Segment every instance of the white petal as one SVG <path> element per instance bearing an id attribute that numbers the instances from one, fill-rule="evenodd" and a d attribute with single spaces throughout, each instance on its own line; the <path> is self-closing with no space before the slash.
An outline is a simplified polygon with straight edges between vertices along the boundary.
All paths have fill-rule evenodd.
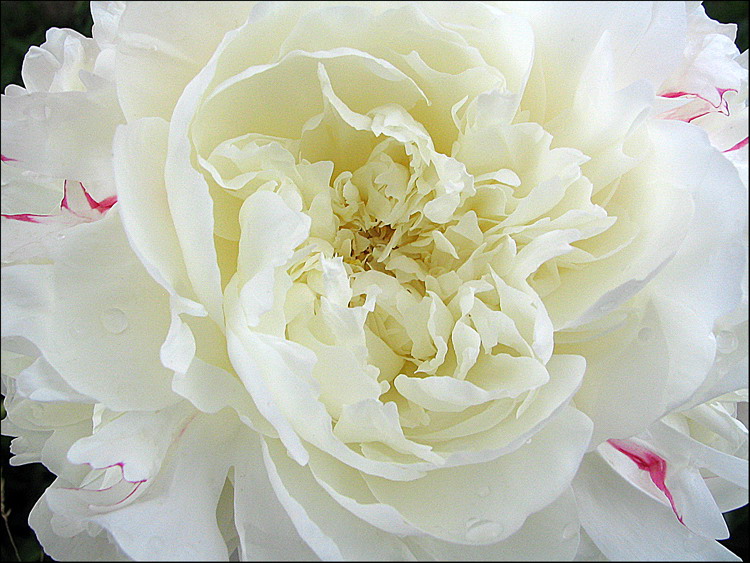
<path id="1" fill-rule="evenodd" d="M 271 482 L 281 503 L 287 511 L 299 534 L 322 560 L 414 560 L 410 552 L 403 542 L 395 536 L 387 534 L 367 524 L 337 504 L 315 481 L 308 468 L 300 466 L 290 461 L 279 441 L 265 440 L 264 445 L 264 458 Z"/>
<path id="2" fill-rule="evenodd" d="M 276 351 L 273 357 L 263 358 L 262 354 L 269 354 L 269 347 L 253 338 L 253 333 L 240 325 L 241 321 L 237 318 L 236 293 L 231 283 L 227 288 L 227 349 L 233 366 L 252 398 L 259 411 L 277 431 L 280 438 L 296 461 L 303 464 L 307 462 L 307 453 L 299 437 L 281 409 L 284 403 L 278 403 L 273 388 L 265 378 L 271 376 L 264 369 L 268 364 L 284 366 Z M 296 388 L 293 393 L 299 393 L 299 400 L 311 394 L 310 390 Z M 310 383 L 300 378 L 289 383 L 307 387 Z M 255 346 L 248 346 L 250 340 Z"/>
<path id="3" fill-rule="evenodd" d="M 185 407 L 184 405 L 155 412 L 127 412 L 100 427 L 90 436 L 79 440 L 71 446 L 67 456 L 72 463 L 79 464 L 87 463 L 94 468 L 101 469 L 119 465 L 124 479 L 131 482 L 143 481 L 154 477 L 158 472 L 167 450 L 177 435 L 184 427 L 189 416 L 193 411 Z"/>
<path id="4" fill-rule="evenodd" d="M 386 532 L 400 536 L 409 535 L 423 535 L 424 533 L 407 523 L 394 507 L 378 502 L 368 487 L 362 475 L 359 471 L 316 448 L 311 448 L 310 453 L 310 459 L 309 466 L 316 481 L 336 502 L 362 520 Z"/>
<path id="5" fill-rule="evenodd" d="M 704 537 L 712 539 L 729 539 L 730 533 L 722 514 L 698 469 L 693 467 L 679 469 L 672 474 L 668 474 L 665 483 L 673 495 L 676 508 L 680 514 L 686 527 L 692 531 Z"/>
<path id="6" fill-rule="evenodd" d="M 85 529 L 76 530 L 76 523 L 70 525 L 71 531 L 67 534 L 61 535 L 62 531 L 58 525 L 57 530 L 61 533 L 57 533 L 52 523 L 56 516 L 48 507 L 45 494 L 37 502 L 29 514 L 29 524 L 35 533 L 46 554 L 58 561 L 126 561 L 130 560 L 108 536 L 107 531 L 100 531 L 97 535 L 92 535 Z M 63 486 L 59 479 L 50 487 Z"/>
<path id="7" fill-rule="evenodd" d="M 3 214 L 0 220 L 4 243 L 2 247 L 2 262 L 42 261 L 49 258 L 49 248 L 55 244 L 55 239 L 65 238 L 67 229 L 79 224 L 99 220 L 117 202 L 115 197 L 98 202 L 91 197 L 82 183 L 63 181 L 63 198 L 56 208 L 47 214 Z M 37 185 L 32 184 L 35 192 L 40 192 Z"/>
<path id="8" fill-rule="evenodd" d="M 167 198 L 164 176 L 164 165 L 167 147 L 168 124 L 160 118 L 140 119 L 119 127 L 113 141 L 114 170 L 118 188 L 118 200 L 121 211 L 123 224 L 133 249 L 155 280 L 168 290 L 178 292 L 187 298 L 191 296 L 189 283 Z"/>
<path id="9" fill-rule="evenodd" d="M 191 157 L 193 149 L 189 131 L 192 120 L 207 85 L 211 82 L 218 63 L 215 55 L 183 91 L 174 109 L 170 123 L 167 157 L 165 167 L 165 180 L 168 204 L 173 218 L 175 229 L 183 254 L 188 275 L 200 303 L 204 305 L 213 319 L 219 324 L 223 324 L 220 272 L 217 263 L 217 253 L 214 244 L 213 204 L 206 181 L 202 175 L 192 167 Z M 220 45 L 226 45 L 236 33 L 229 32 Z"/>
<path id="10" fill-rule="evenodd" d="M 442 463 L 442 458 L 431 451 L 431 447 L 416 443 L 406 438 L 401 427 L 397 408 L 394 402 L 382 403 L 376 399 L 366 399 L 353 404 L 345 405 L 334 428 L 334 434 L 345 443 L 357 443 L 376 442 L 384 444 L 401 453 L 413 455 L 430 462 L 438 464 Z"/>
<path id="11" fill-rule="evenodd" d="M 252 396 L 259 410 L 277 430 L 280 438 L 295 460 L 302 464 L 307 462 L 307 454 L 301 440 L 305 440 L 343 461 L 361 470 L 395 479 L 413 479 L 422 475 L 419 470 L 390 463 L 370 460 L 352 450 L 333 434 L 331 417 L 320 400 L 318 386 L 312 375 L 316 357 L 309 349 L 286 339 L 250 331 L 239 316 L 236 293 L 231 283 L 227 288 L 227 339 L 229 354 L 235 369 Z"/>
<path id="12" fill-rule="evenodd" d="M 534 113 L 534 120 L 542 121 L 553 117 L 563 108 L 569 105 L 581 74 L 602 34 L 606 31 L 610 32 L 614 55 L 614 67 L 617 72 L 616 83 L 620 88 L 636 80 L 644 78 L 650 81 L 654 88 L 675 69 L 681 60 L 685 41 L 686 18 L 684 5 L 660 5 L 655 3 L 608 5 L 571 4 L 549 5 L 521 2 L 504 3 L 504 9 L 526 17 L 534 30 L 535 40 L 535 63 L 541 65 L 549 94 L 543 97 L 547 102 L 547 109 L 539 115 Z M 527 92 L 539 95 L 531 84 Z M 562 50 L 559 45 L 568 45 Z M 573 43 L 571 37 L 577 38 Z"/>
<path id="13" fill-rule="evenodd" d="M 505 354 L 494 356 L 483 355 L 472 370 L 474 374 L 466 381 L 444 376 L 431 376 L 420 378 L 408 377 L 402 374 L 396 377 L 394 381 L 396 387 L 403 396 L 429 410 L 441 412 L 459 412 L 471 406 L 502 398 L 517 397 L 520 393 L 539 387 L 548 381 L 549 377 L 542 364 L 531 358 L 521 357 L 515 358 Z"/>
<path id="14" fill-rule="evenodd" d="M 612 441 L 599 446 L 598 451 L 620 475 L 655 499 L 670 507 L 678 520 L 693 532 L 710 539 L 726 539 L 729 535 L 724 519 L 703 479 L 697 467 L 684 462 L 680 453 L 671 456 L 669 451 L 653 446 L 651 440 L 638 438 L 633 440 Z"/>
<path id="15" fill-rule="evenodd" d="M 25 369 L 17 376 L 16 381 L 19 393 L 35 401 L 47 402 L 54 401 L 91 403 L 95 402 L 90 398 L 77 392 L 67 384 L 53 368 L 40 356 L 29 367 Z"/>
<path id="16" fill-rule="evenodd" d="M 142 117 L 161 117 L 169 120 L 177 100 L 187 84 L 204 66 L 227 31 L 231 30 L 243 23 L 252 7 L 252 3 L 227 2 L 215 5 L 195 4 L 188 11 L 169 3 L 128 5 L 120 17 L 117 29 L 117 83 L 119 100 L 129 121 Z"/>
<path id="17" fill-rule="evenodd" d="M 704 560 L 739 561 L 740 559 L 714 540 L 710 540 L 693 533 L 676 519 L 670 508 L 642 492 L 616 473 L 597 453 L 593 452 L 585 457 L 573 484 L 582 525 L 597 546 L 609 559 L 642 561 L 667 560 L 697 561 Z"/>
<path id="18" fill-rule="evenodd" d="M 240 560 L 311 560 L 316 556 L 300 537 L 274 491 L 265 466 L 261 442 L 258 436 L 250 436 L 237 447 L 234 471 L 234 511 L 235 521 L 240 541 Z"/>
<path id="19" fill-rule="evenodd" d="M 15 96 L 2 96 L 2 155 L 18 160 L 18 166 L 55 178 L 65 178 L 84 182 L 96 199 L 100 200 L 115 194 L 111 157 L 112 140 L 116 127 L 123 119 L 115 97 L 114 87 L 103 85 L 87 92 L 34 93 Z"/>
<path id="20" fill-rule="evenodd" d="M 687 236 L 677 255 L 654 281 L 654 289 L 681 301 L 689 301 L 699 315 L 713 320 L 734 309 L 739 303 L 741 292 L 740 280 L 746 267 L 746 241 L 744 231 L 747 227 L 747 191 L 739 180 L 731 163 L 712 147 L 703 131 L 682 122 L 662 121 L 652 128 L 652 134 L 660 145 L 668 151 L 662 158 L 671 163 L 670 174 L 679 179 L 693 194 L 696 212 L 693 216 Z M 710 254 L 711 260 L 705 265 L 706 258 Z M 685 276 L 686 271 L 694 272 L 689 276 Z"/>
<path id="21" fill-rule="evenodd" d="M 748 482 L 748 466 L 746 460 L 714 449 L 677 430 L 663 421 L 660 421 L 650 427 L 648 432 L 649 442 L 654 444 L 659 450 L 664 452 L 677 462 L 683 464 L 688 462 L 692 465 L 709 470 L 713 473 L 739 486 L 747 488 Z"/>
<path id="22" fill-rule="evenodd" d="M 160 473 L 149 483 L 139 488 L 138 493 L 119 508 L 115 506 L 104 507 L 105 512 L 92 511 L 87 500 L 79 509 L 74 508 L 78 498 L 85 499 L 89 491 L 69 491 L 55 490 L 48 492 L 50 508 L 64 515 L 76 510 L 88 511 L 86 518 L 106 528 L 126 554 L 135 560 L 184 560 L 191 559 L 224 560 L 228 558 L 227 548 L 218 528 L 215 516 L 216 508 L 237 444 L 237 432 L 250 432 L 228 412 L 211 416 L 196 415 L 177 438 L 162 466 Z"/>
<path id="23" fill-rule="evenodd" d="M 203 412 L 213 414 L 228 406 L 234 409 L 242 421 L 255 430 L 271 436 L 275 432 L 258 411 L 247 390 L 236 375 L 203 360 L 196 356 L 184 374 L 176 373 L 173 379 L 172 388 L 175 392 L 189 400 L 197 408 Z"/>
<path id="24" fill-rule="evenodd" d="M 724 479 L 717 477 L 706 481 L 706 484 L 710 490 L 715 501 L 721 511 L 726 512 L 734 510 L 748 504 L 748 492 L 747 488 L 738 486 Z"/>
<path id="25" fill-rule="evenodd" d="M 467 420 L 469 435 L 460 435 L 456 438 L 435 436 L 428 432 L 420 438 L 429 442 L 436 439 L 439 451 L 448 451 L 452 454 L 446 462 L 446 466 L 461 465 L 487 461 L 514 451 L 520 447 L 564 410 L 580 385 L 586 368 L 585 359 L 579 356 L 554 355 L 546 366 L 551 380 L 533 392 L 534 396 L 523 412 L 517 411 L 517 416 L 498 420 L 488 430 L 472 431 L 473 421 Z M 499 403 L 500 413 L 506 408 Z M 493 414 L 497 413 L 488 409 L 488 413 Z"/>
<path id="26" fill-rule="evenodd" d="M 410 546 L 418 546 L 439 561 L 564 561 L 573 559 L 579 544 L 579 528 L 575 498 L 571 490 L 567 490 L 553 503 L 528 517 L 522 528 L 501 542 L 484 546 L 470 546 L 444 542 L 433 538 L 407 538 L 406 543 Z"/>
<path id="27" fill-rule="evenodd" d="M 288 263 L 296 248 L 308 237 L 310 226 L 310 218 L 302 212 L 291 209 L 277 193 L 266 191 L 257 191 L 245 200 L 240 211 L 240 221 L 242 232 L 240 240 L 237 275 L 241 284 L 240 297 L 243 312 L 248 324 L 254 327 L 258 325 L 262 316 L 274 306 L 275 269 Z"/>
<path id="28" fill-rule="evenodd" d="M 10 266 L 3 269 L 3 307 L 13 314 L 3 315 L 4 330 L 28 338 L 40 348 L 45 358 L 72 388 L 99 401 L 116 410 L 159 408 L 175 402 L 177 398 L 170 389 L 172 375 L 159 362 L 159 347 L 168 327 L 168 303 L 164 290 L 153 281 L 130 249 L 114 207 L 103 219 L 92 223 L 85 223 L 68 230 L 64 239 L 58 240 L 52 251 L 54 266 Z"/>
<path id="29" fill-rule="evenodd" d="M 28 92 L 60 92 L 80 90 L 86 89 L 79 78 L 79 71 L 91 71 L 98 50 L 94 41 L 73 30 L 52 28 L 46 31 L 45 41 L 40 47 L 32 46 L 25 55 L 21 73 L 24 84 Z"/>
<path id="30" fill-rule="evenodd" d="M 587 447 L 592 425 L 586 416 L 569 407 L 532 438 L 531 443 L 493 461 L 458 467 L 435 469 L 416 481 L 395 482 L 367 475 L 365 479 L 376 498 L 381 502 L 395 507 L 409 523 L 437 538 L 456 543 L 482 545 L 494 543 L 509 536 L 518 530 L 529 515 L 548 505 L 567 488 Z"/>
<path id="31" fill-rule="evenodd" d="M 3 161 L 0 165 L 2 173 L 2 190 L 0 194 L 2 214 L 20 214 L 24 213 L 41 214 L 48 214 L 56 212 L 59 208 L 63 193 L 64 182 L 37 174 L 12 165 Z"/>

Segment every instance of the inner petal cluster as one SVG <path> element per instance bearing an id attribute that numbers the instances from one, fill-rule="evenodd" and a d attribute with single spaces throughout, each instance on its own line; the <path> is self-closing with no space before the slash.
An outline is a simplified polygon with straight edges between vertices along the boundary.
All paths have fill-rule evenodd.
<path id="1" fill-rule="evenodd" d="M 567 400 L 582 378 L 583 365 L 574 361 L 553 362 L 553 322 L 542 299 L 565 287 L 565 277 L 628 246 L 634 235 L 626 216 L 610 216 L 604 206 L 616 193 L 617 184 L 596 187 L 582 171 L 591 159 L 577 149 L 558 146 L 541 124 L 524 121 L 517 96 L 495 66 L 490 73 L 478 50 L 464 46 L 472 58 L 473 71 L 495 77 L 477 93 L 445 68 L 441 70 L 450 97 L 433 92 L 424 77 L 438 71 L 413 57 L 333 47 L 324 51 L 288 50 L 278 61 L 212 80 L 190 128 L 196 154 L 214 202 L 215 235 L 222 279 L 232 298 L 225 298 L 225 309 L 239 307 L 243 314 L 230 314 L 243 328 L 298 345 L 313 394 L 323 404 L 335 436 L 364 457 L 390 462 L 443 464 L 452 454 L 468 449 L 498 449 L 532 429 L 543 414 L 529 408 L 546 388 L 549 409 Z M 273 107 L 283 101 L 287 112 L 259 111 L 261 102 Z M 228 137 L 216 137 L 216 122 Z M 295 106 L 289 96 L 302 95 Z M 434 128 L 437 114 L 443 126 Z"/>

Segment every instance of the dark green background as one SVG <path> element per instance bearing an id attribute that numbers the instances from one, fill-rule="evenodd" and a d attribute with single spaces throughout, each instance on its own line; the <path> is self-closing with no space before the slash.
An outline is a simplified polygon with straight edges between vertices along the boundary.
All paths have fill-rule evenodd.
<path id="1" fill-rule="evenodd" d="M 87 1 L 33 1 L 0 1 L 0 37 L 2 69 L 2 90 L 10 83 L 21 84 L 20 70 L 23 57 L 30 46 L 43 43 L 46 29 L 53 27 L 68 27 L 90 36 L 92 22 Z M 36 500 L 53 479 L 41 464 L 11 467 L 7 464 L 10 438 L 3 436 L 0 450 L 2 457 L 3 508 L 6 513 L 11 532 L 23 561 L 50 560 L 42 552 L 32 532 L 26 522 L 27 515 Z M 737 23 L 739 27 L 737 43 L 741 51 L 748 49 L 748 3 L 744 1 L 707 1 L 704 5 L 709 16 L 719 21 Z M 722 542 L 744 560 L 748 560 L 748 509 L 745 507 L 727 515 L 733 535 L 729 540 Z M 9 541 L 7 531 L 3 528 L 0 560 L 17 560 Z"/>

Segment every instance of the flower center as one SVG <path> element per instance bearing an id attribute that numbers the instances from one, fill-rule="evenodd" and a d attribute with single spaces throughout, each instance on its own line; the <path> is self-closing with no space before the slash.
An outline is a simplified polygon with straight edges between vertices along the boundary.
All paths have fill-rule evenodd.
<path id="1" fill-rule="evenodd" d="M 378 265 L 387 250 L 396 231 L 390 225 L 377 225 L 363 231 L 353 232 L 353 246 L 350 251 L 349 255 L 344 254 L 344 260 L 355 269 L 367 270 L 372 269 L 379 269 Z"/>

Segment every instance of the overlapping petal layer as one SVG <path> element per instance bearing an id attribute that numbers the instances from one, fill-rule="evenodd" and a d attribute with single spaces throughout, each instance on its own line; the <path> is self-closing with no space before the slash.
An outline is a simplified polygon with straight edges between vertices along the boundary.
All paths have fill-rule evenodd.
<path id="1" fill-rule="evenodd" d="M 462 3 L 459 9 L 440 3 L 114 3 L 93 3 L 94 39 L 57 29 L 26 56 L 23 87 L 10 87 L 3 98 L 3 311 L 4 387 L 16 463 L 42 461 L 59 476 L 32 512 L 31 521 L 46 551 L 57 558 L 208 559 L 567 559 L 595 551 L 609 558 L 732 558 L 714 539 L 727 536 L 721 512 L 746 502 L 747 430 L 735 417 L 747 354 L 747 135 L 741 129 L 747 114 L 747 58 L 733 48 L 731 32 L 684 3 L 601 4 Z M 643 550 L 642 525 L 661 537 Z"/>

